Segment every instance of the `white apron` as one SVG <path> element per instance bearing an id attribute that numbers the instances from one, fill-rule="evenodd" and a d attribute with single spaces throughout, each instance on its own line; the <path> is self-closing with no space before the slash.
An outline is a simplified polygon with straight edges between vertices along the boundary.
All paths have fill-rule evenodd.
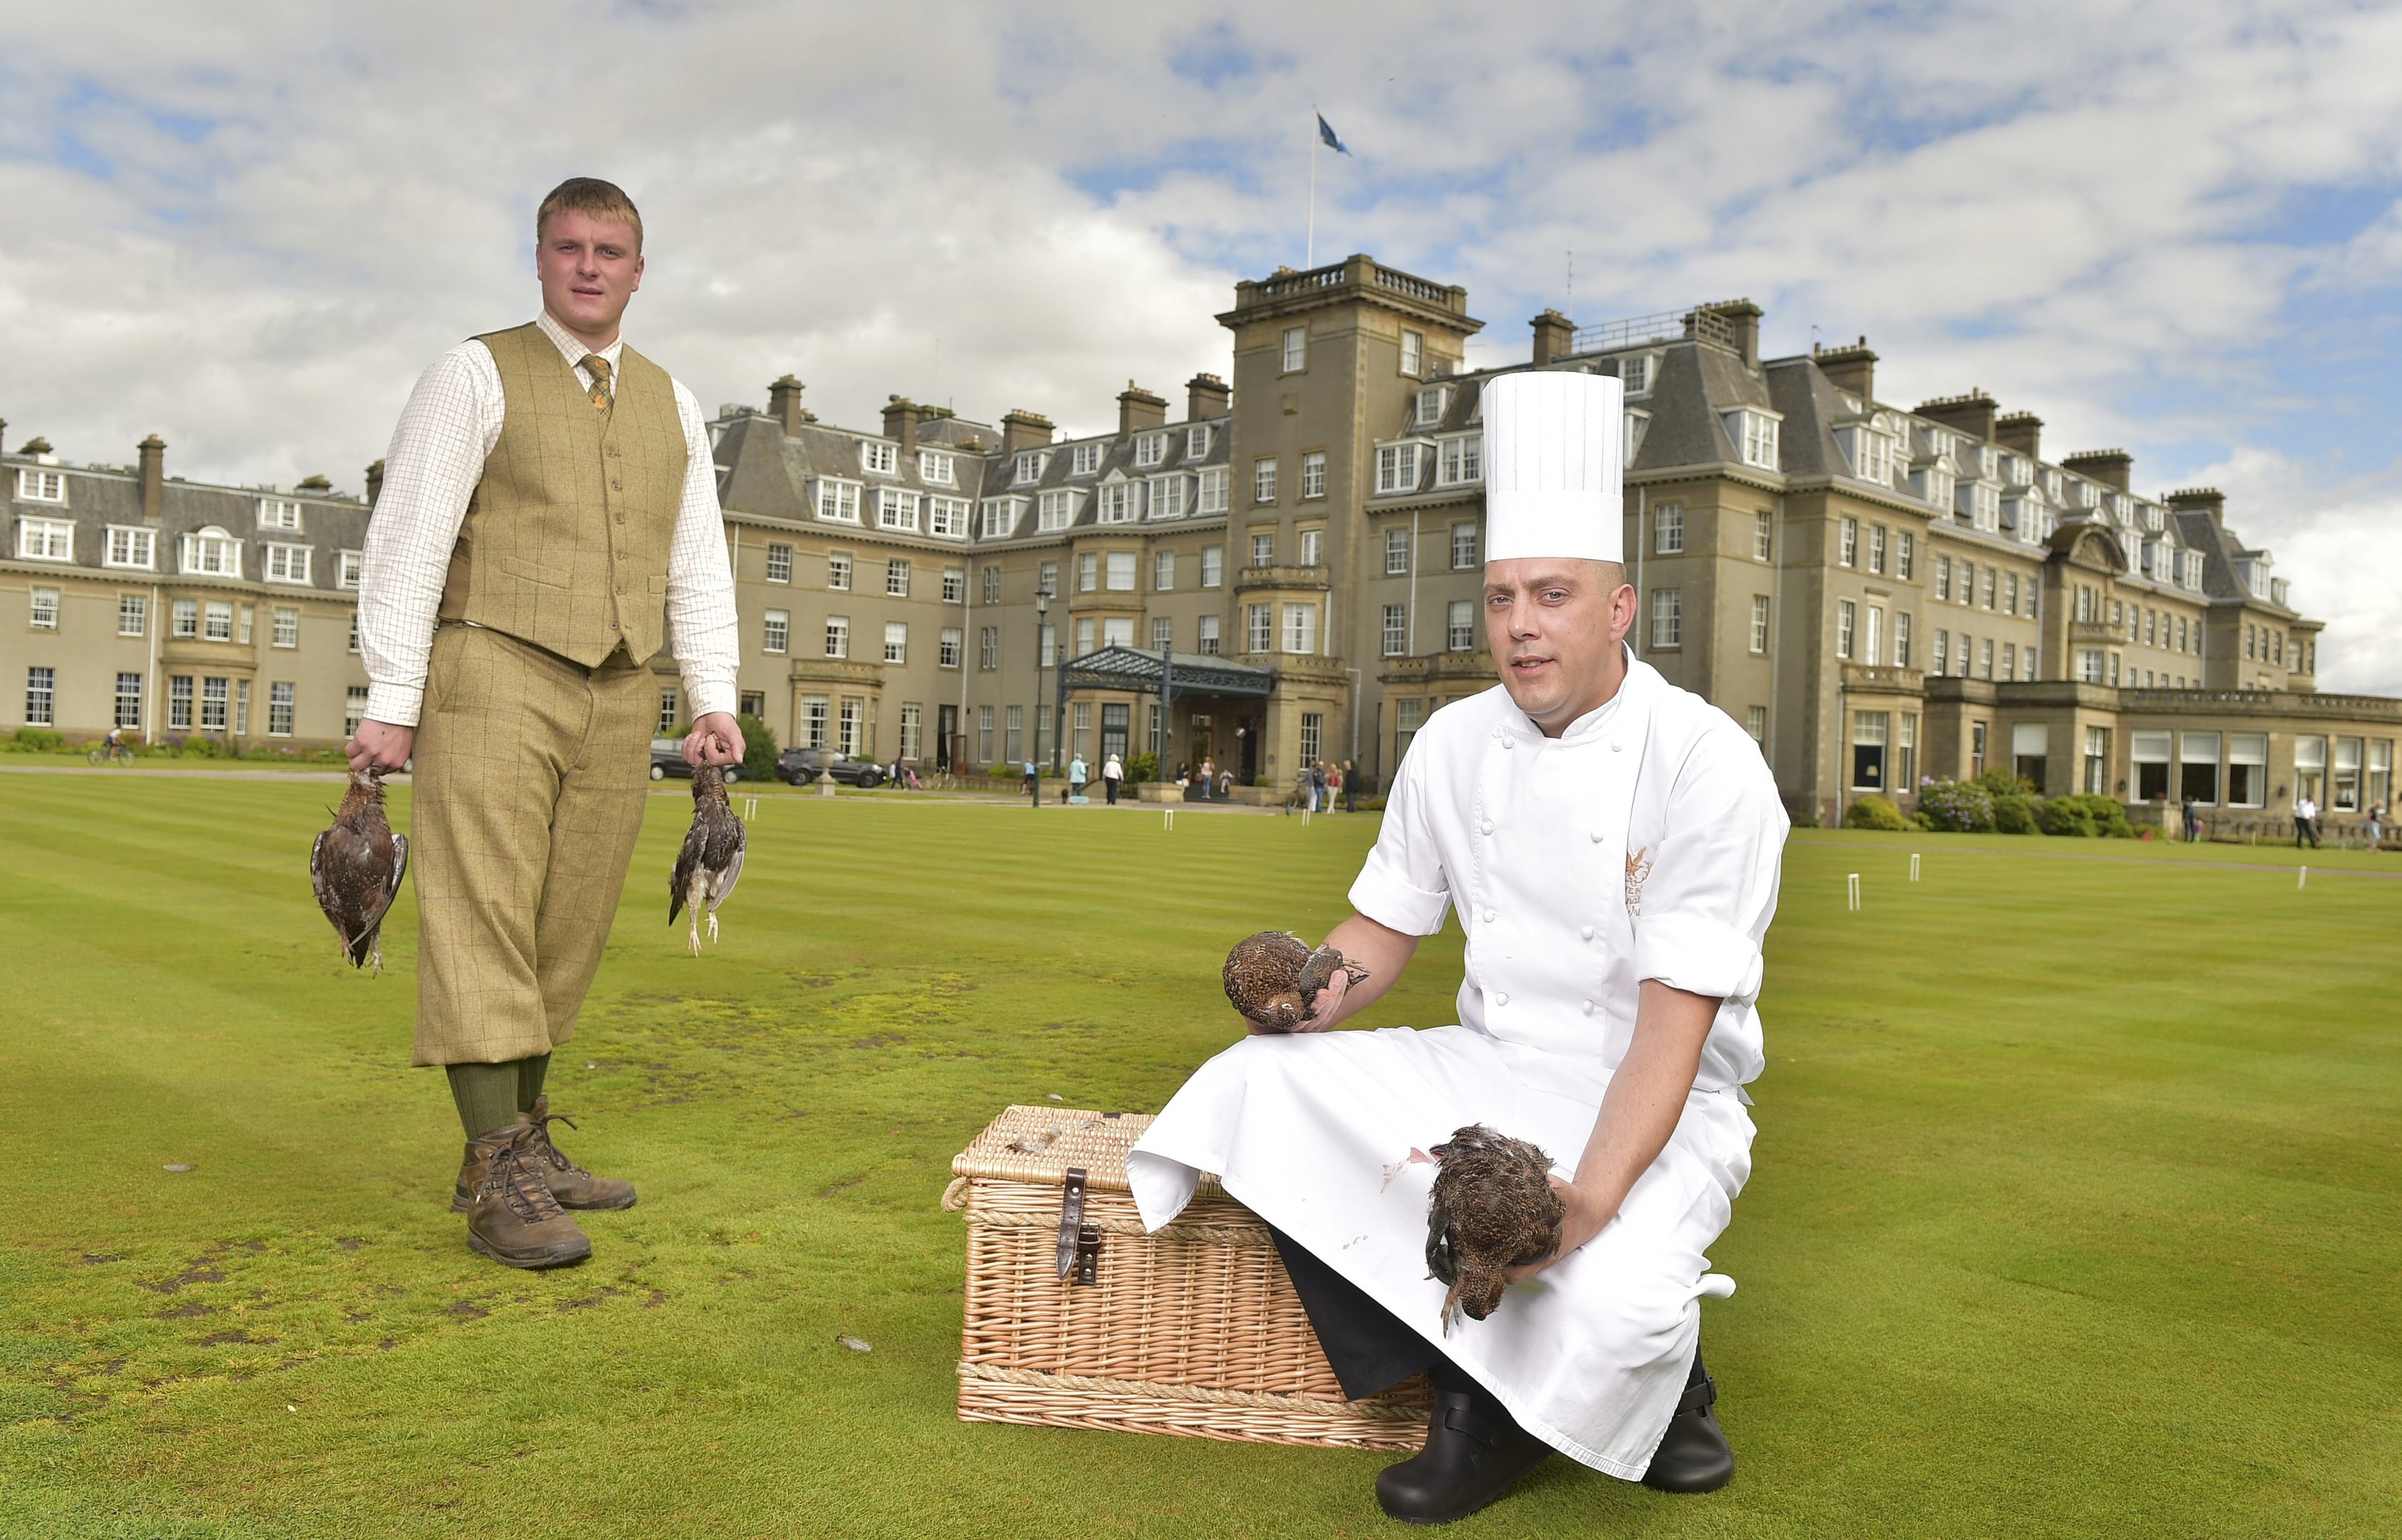
<path id="1" fill-rule="evenodd" d="M 1738 929 L 1732 906 L 1659 925 L 1650 951 L 1741 952 L 1726 980 L 1686 979 L 1670 960 L 1647 975 L 1727 997 L 1698 1084 L 1668 1145 L 1598 1238 L 1527 1283 L 1511 1286 L 1493 1316 L 1442 1331 L 1443 1286 L 1429 1277 L 1424 1254 L 1432 1165 L 1410 1158 L 1473 1121 L 1541 1145 L 1563 1177 L 1571 1176 L 1634 1025 L 1637 914 L 1658 913 L 1646 884 L 1662 854 L 1758 867 L 1757 838 L 1737 853 L 1669 844 L 1658 834 L 1681 768 L 1697 746 L 1722 752 L 1716 726 L 1672 696 L 1697 703 L 1637 662 L 1618 697 L 1555 740 L 1543 739 L 1498 690 L 1439 711 L 1411 752 L 1427 804 L 1387 808 L 1387 838 L 1442 849 L 1440 873 L 1377 852 L 1352 895 L 1363 914 L 1423 935 L 1440 928 L 1443 901 L 1456 901 L 1468 940 L 1459 1025 L 1249 1038 L 1205 1064 L 1169 1103 L 1128 1157 L 1129 1186 L 1149 1229 L 1181 1211 L 1201 1171 L 1428 1339 L 1496 1396 L 1526 1430 L 1586 1465 L 1632 1480 L 1646 1470 L 1679 1399 L 1696 1343 L 1700 1296 L 1732 1294 L 1732 1280 L 1709 1272 L 1705 1250 L 1724 1230 L 1748 1172 L 1752 1126 L 1739 1084 L 1760 1072 L 1752 1010 L 1766 913 Z M 1755 748 L 1736 736 L 1758 773 L 1713 774 L 1714 826 L 1774 823 L 1765 865 L 1770 910 L 1784 818 Z M 1734 883 L 1756 909 L 1757 870 Z M 1403 900 L 1379 898 L 1379 870 Z"/>

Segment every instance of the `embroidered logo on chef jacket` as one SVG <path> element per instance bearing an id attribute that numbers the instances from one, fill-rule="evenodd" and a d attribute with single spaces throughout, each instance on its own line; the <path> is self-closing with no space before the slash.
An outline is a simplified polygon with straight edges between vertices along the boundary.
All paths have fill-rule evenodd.
<path id="1" fill-rule="evenodd" d="M 1641 894 L 1643 886 L 1652 869 L 1653 862 L 1648 855 L 1648 846 L 1630 851 L 1625 858 L 1624 895 L 1626 910 L 1630 915 L 1639 917 L 1641 911 Z"/>

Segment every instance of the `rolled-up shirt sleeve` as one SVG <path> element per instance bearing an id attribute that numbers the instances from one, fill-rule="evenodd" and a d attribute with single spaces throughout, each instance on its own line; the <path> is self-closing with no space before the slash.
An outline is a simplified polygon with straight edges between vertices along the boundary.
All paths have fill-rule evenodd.
<path id="1" fill-rule="evenodd" d="M 1782 850 L 1789 824 L 1770 773 L 1755 744 L 1731 722 L 1700 737 L 1680 767 L 1670 791 L 1664 832 L 1650 854 L 1650 869 L 1640 888 L 1639 912 L 1633 916 L 1637 976 L 1705 997 L 1747 1002 L 1757 997 L 1762 975 L 1761 946 L 1775 908 Z"/>
<path id="2" fill-rule="evenodd" d="M 1429 815 L 1429 801 L 1423 777 L 1427 752 L 1405 757 L 1390 790 L 1378 839 L 1347 897 L 1356 912 L 1391 929 L 1412 935 L 1433 935 L 1441 929 L 1449 905 L 1448 887 Z"/>

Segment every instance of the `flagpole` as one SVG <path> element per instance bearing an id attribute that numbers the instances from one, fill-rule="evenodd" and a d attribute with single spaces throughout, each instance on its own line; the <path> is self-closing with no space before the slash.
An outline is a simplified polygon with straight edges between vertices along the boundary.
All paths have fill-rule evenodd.
<path id="1" fill-rule="evenodd" d="M 1318 146 L 1318 112 L 1313 103 L 1313 120 L 1310 128 L 1307 231 L 1305 248 L 1305 270 L 1314 268 L 1314 220 L 1316 153 Z"/>

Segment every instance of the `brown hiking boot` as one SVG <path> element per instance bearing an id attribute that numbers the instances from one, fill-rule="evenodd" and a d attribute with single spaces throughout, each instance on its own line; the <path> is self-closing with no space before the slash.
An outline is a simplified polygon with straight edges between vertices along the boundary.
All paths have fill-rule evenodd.
<path id="1" fill-rule="evenodd" d="M 578 1263 L 590 1256 L 590 1241 L 559 1203 L 531 1162 L 531 1146 L 539 1125 L 519 1121 L 468 1142 L 462 1179 L 468 1191 L 468 1244 L 471 1248 L 511 1267 L 540 1269 Z"/>
<path id="2" fill-rule="evenodd" d="M 562 1208 L 573 1210 L 620 1210 L 633 1206 L 638 1199 L 634 1187 L 624 1180 L 597 1176 L 576 1164 L 556 1147 L 548 1135 L 549 1122 L 567 1121 L 572 1128 L 576 1126 L 569 1117 L 548 1113 L 546 1094 L 538 1097 L 531 1111 L 520 1113 L 515 1127 L 530 1127 L 534 1131 L 524 1150 L 526 1163 L 544 1182 Z M 467 1213 L 470 1204 L 468 1171 L 462 1166 L 451 1206 L 454 1212 Z"/>

